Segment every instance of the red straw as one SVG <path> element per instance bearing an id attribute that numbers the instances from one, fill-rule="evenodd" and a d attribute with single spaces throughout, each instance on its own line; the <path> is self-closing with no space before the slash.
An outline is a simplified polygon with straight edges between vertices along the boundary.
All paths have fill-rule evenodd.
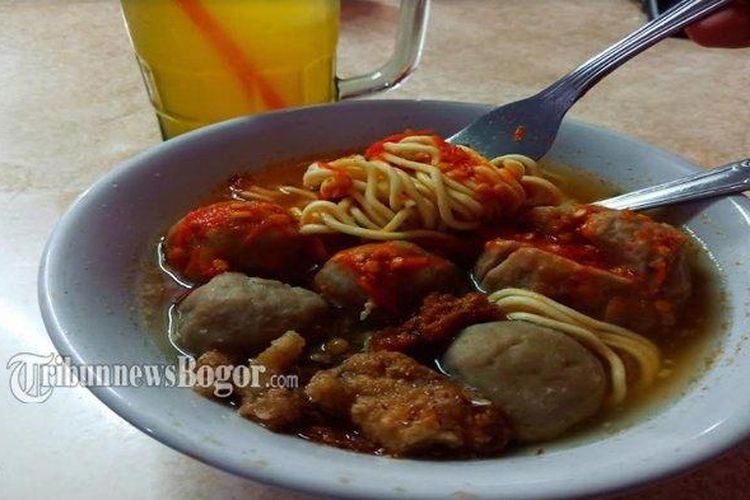
<path id="1" fill-rule="evenodd" d="M 208 40 L 223 57 L 235 75 L 240 81 L 247 96 L 251 98 L 255 95 L 255 89 L 257 88 L 266 107 L 270 109 L 276 109 L 285 107 L 284 101 L 265 79 L 253 66 L 241 49 L 223 29 L 206 9 L 201 5 L 200 0 L 174 0 Z"/>

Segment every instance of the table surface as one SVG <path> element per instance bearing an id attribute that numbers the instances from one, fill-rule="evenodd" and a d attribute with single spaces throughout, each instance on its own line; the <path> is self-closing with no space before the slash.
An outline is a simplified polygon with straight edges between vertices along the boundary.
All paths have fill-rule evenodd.
<path id="1" fill-rule="evenodd" d="M 0 478 L 5 498 L 102 498 L 193 498 L 288 497 L 294 494 L 234 477 L 179 454 L 130 426 L 83 389 L 58 389 L 45 404 L 21 404 L 9 395 L 6 362 L 16 352 L 50 353 L 52 348 L 37 311 L 35 278 L 42 247 L 56 220 L 79 193 L 114 165 L 161 140 L 132 55 L 116 0 L 0 0 L 0 221 L 0 413 L 3 423 L 0 429 Z M 627 0 L 528 0 L 521 2 L 486 0 L 434 1 L 424 59 L 415 76 L 382 98 L 424 98 L 501 103 L 528 96 L 645 21 L 636 2 Z M 750 50 L 707 50 L 683 40 L 666 40 L 607 78 L 572 110 L 575 117 L 635 136 L 684 156 L 707 168 L 750 154 Z M 344 0 L 340 70 L 349 74 L 364 71 L 383 61 L 392 45 L 397 8 L 392 1 Z M 746 445 L 699 469 L 630 495 L 634 498 L 738 498 L 750 490 L 750 446 Z"/>

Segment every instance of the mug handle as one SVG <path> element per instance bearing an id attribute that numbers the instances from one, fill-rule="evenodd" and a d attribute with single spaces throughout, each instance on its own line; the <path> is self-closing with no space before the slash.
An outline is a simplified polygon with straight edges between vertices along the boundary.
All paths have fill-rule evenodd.
<path id="1" fill-rule="evenodd" d="M 421 58 L 425 37 L 429 11 L 430 0 L 401 0 L 400 7 L 400 20 L 394 52 L 385 64 L 372 72 L 349 78 L 336 79 L 338 100 L 361 96 L 396 87 L 400 83 L 415 70 Z"/>

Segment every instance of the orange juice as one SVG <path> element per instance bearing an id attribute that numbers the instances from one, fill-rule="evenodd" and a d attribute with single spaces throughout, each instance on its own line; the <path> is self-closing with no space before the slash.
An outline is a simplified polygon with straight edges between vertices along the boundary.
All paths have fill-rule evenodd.
<path id="1" fill-rule="evenodd" d="M 286 107 L 327 102 L 335 99 L 335 55 L 339 24 L 339 0 L 122 0 L 123 11 L 142 72 L 164 136 L 169 138 L 199 127 L 228 118 Z"/>

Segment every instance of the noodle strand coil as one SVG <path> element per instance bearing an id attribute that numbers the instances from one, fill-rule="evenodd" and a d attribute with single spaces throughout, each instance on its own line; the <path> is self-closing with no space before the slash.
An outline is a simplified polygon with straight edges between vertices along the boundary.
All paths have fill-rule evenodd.
<path id="1" fill-rule="evenodd" d="M 299 216 L 302 234 L 315 234 L 340 232 L 372 240 L 410 239 L 424 237 L 444 237 L 446 231 L 462 231 L 475 229 L 484 221 L 510 218 L 523 207 L 560 204 L 563 196 L 556 186 L 542 177 L 536 162 L 522 155 L 505 155 L 489 161 L 470 148 L 451 145 L 435 135 L 403 135 L 377 143 L 380 148 L 373 154 L 371 148 L 366 155 L 354 155 L 327 162 L 314 162 L 303 176 L 303 186 L 318 197 L 300 206 Z M 257 197 L 269 197 L 267 192 L 257 192 Z"/>

